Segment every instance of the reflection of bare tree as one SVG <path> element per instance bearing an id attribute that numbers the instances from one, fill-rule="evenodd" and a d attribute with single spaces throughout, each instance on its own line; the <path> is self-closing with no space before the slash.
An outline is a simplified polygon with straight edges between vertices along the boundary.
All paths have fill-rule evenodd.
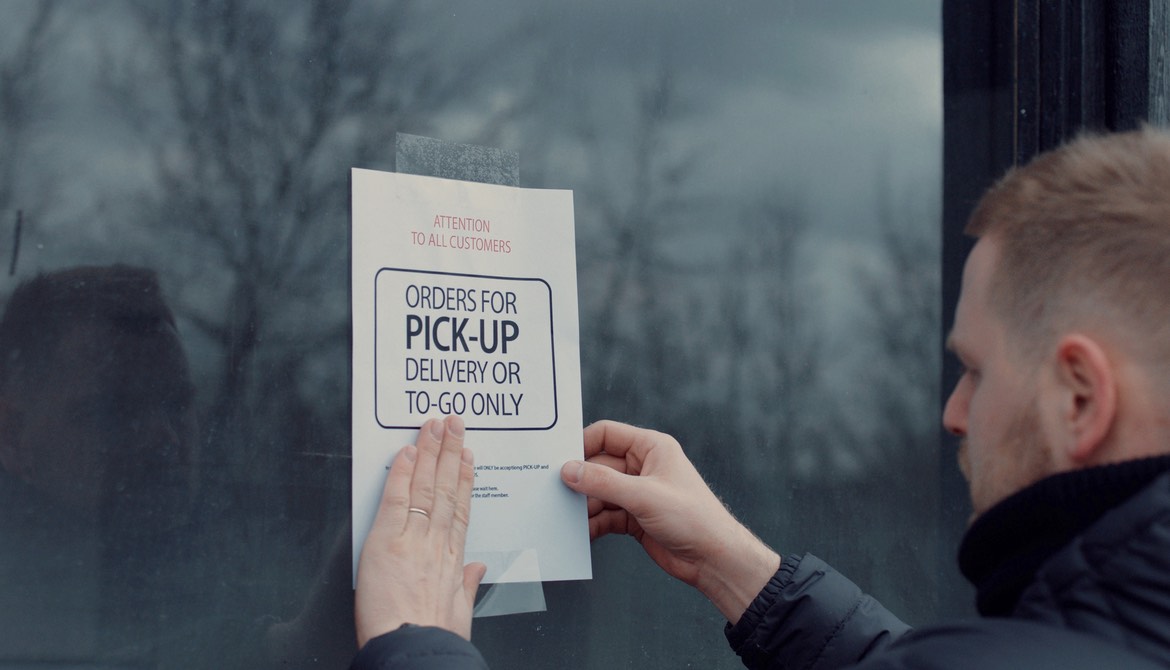
<path id="1" fill-rule="evenodd" d="M 25 160 L 30 132 L 42 110 L 46 87 L 45 75 L 46 57 L 56 44 L 53 28 L 57 2 L 47 0 L 34 5 L 26 27 L 17 29 L 10 26 L 5 30 L 10 36 L 8 43 L 0 50 L 0 214 L 5 216 L 4 225 L 8 224 L 7 217 L 19 207 L 27 208 L 31 205 L 16 202 L 22 195 L 27 196 L 31 189 L 22 188 L 26 180 L 31 162 Z"/>
<path id="2" fill-rule="evenodd" d="M 864 414 L 849 427 L 857 437 L 851 442 L 868 476 L 835 495 L 847 495 L 860 502 L 853 517 L 838 520 L 867 551 L 851 557 L 859 579 L 878 584 L 903 584 L 912 579 L 929 586 L 937 580 L 938 551 L 950 551 L 950 547 L 940 547 L 937 539 L 938 459 L 944 456 L 938 445 L 940 282 L 936 204 L 923 208 L 910 198 L 895 202 L 893 188 L 883 184 L 876 197 L 878 264 L 860 272 L 858 283 L 863 304 L 868 307 L 858 324 L 872 350 L 867 352 L 870 361 L 856 378 Z M 908 612 L 928 613 L 938 606 L 931 596 L 935 588 L 897 589 L 876 593 L 889 605 Z"/>
<path id="3" fill-rule="evenodd" d="M 693 163 L 693 157 L 672 152 L 671 125 L 681 119 L 682 109 L 670 73 L 662 72 L 637 86 L 631 133 L 619 154 L 626 163 L 616 166 L 605 159 L 605 149 L 596 145 L 590 184 L 584 190 L 589 203 L 598 207 L 578 226 L 582 233 L 580 265 L 582 275 L 584 390 L 587 405 L 596 416 L 614 416 L 664 427 L 678 401 L 666 389 L 678 388 L 679 377 L 687 368 L 680 364 L 671 348 L 679 335 L 678 305 L 670 301 L 670 287 L 683 273 L 680 265 L 669 258 L 671 238 L 677 236 L 690 195 L 685 191 Z M 589 145 L 593 134 L 587 131 L 582 138 Z"/>
<path id="4" fill-rule="evenodd" d="M 297 386 L 317 370 L 336 370 L 315 383 L 335 386 L 333 394 L 314 387 L 313 398 L 333 398 L 333 408 L 315 403 L 309 412 L 343 414 L 347 333 L 348 167 L 387 165 L 395 130 L 426 131 L 431 113 L 458 96 L 465 100 L 478 67 L 442 67 L 409 2 L 373 3 L 322 1 L 292 5 L 242 0 L 210 2 L 137 2 L 131 6 L 145 44 L 137 66 L 110 83 L 143 131 L 152 137 L 157 188 L 142 199 L 138 218 L 151 224 L 143 243 L 156 251 L 171 242 L 182 250 L 169 255 L 183 260 L 170 268 L 180 280 L 179 311 L 219 352 L 220 370 L 211 375 L 218 386 L 209 411 L 219 459 L 232 463 L 244 458 L 240 444 L 264 445 L 307 417 L 288 414 L 307 409 L 298 399 Z M 250 453 L 270 453 L 290 448 L 288 444 Z"/>
<path id="5" fill-rule="evenodd" d="M 870 309 L 871 339 L 877 349 L 862 381 L 871 390 L 874 416 L 880 417 L 875 434 L 871 431 L 868 443 L 873 451 L 866 459 L 874 466 L 886 465 L 905 474 L 905 468 L 918 464 L 914 472 L 925 478 L 932 476 L 935 461 L 930 457 L 936 447 L 939 388 L 939 358 L 938 325 L 940 321 L 939 241 L 932 211 L 917 212 L 910 203 L 894 203 L 891 187 L 879 189 L 876 209 L 878 216 L 878 249 L 882 256 L 882 266 L 861 273 L 859 284 L 864 303 Z"/>
<path id="6" fill-rule="evenodd" d="M 726 269 L 715 276 L 716 303 L 709 313 L 707 356 L 714 359 L 712 376 L 702 385 L 710 419 L 691 428 L 704 437 L 705 449 L 695 455 L 715 481 L 736 482 L 720 492 L 754 529 L 771 536 L 793 520 L 764 503 L 801 480 L 831 477 L 836 466 L 833 457 L 843 445 L 828 429 L 837 405 L 825 396 L 822 381 L 822 320 L 816 310 L 815 286 L 810 282 L 808 220 L 799 197 L 770 192 L 747 203 L 736 224 L 737 232 Z"/>
<path id="7" fill-rule="evenodd" d="M 689 111 L 667 70 L 637 84 L 625 141 L 615 148 L 601 140 L 613 136 L 620 114 L 608 115 L 607 135 L 595 131 L 590 119 L 580 119 L 579 137 L 591 160 L 578 211 L 583 377 L 586 414 L 629 420 L 684 436 L 695 459 L 715 481 L 759 480 L 776 471 L 789 472 L 801 453 L 816 458 L 833 451 L 824 436 L 813 434 L 830 410 L 819 398 L 820 323 L 809 310 L 811 286 L 800 258 L 808 223 L 796 199 L 767 195 L 739 209 L 745 213 L 724 224 L 727 206 L 703 209 L 713 203 L 693 184 L 701 148 L 692 140 L 680 140 L 676 130 Z M 739 487 L 731 495 L 748 496 L 748 487 Z M 718 211 L 719 221 L 703 215 L 702 211 Z M 817 444 L 798 451 L 793 445 L 813 443 Z M 805 469 L 811 471 L 822 465 L 810 462 Z"/>
<path id="8" fill-rule="evenodd" d="M 764 197 L 750 233 L 744 243 L 743 255 L 750 260 L 756 279 L 752 284 L 761 299 L 754 329 L 753 361 L 748 361 L 747 376 L 756 380 L 751 397 L 755 404 L 748 424 L 754 427 L 747 437 L 765 450 L 749 454 L 751 459 L 780 461 L 787 467 L 807 472 L 818 469 L 814 462 L 832 448 L 822 440 L 813 440 L 809 429 L 823 422 L 826 407 L 816 404 L 821 336 L 817 331 L 818 321 L 811 308 L 811 287 L 805 280 L 809 273 L 801 257 L 808 228 L 807 218 L 794 199 L 786 202 Z"/>

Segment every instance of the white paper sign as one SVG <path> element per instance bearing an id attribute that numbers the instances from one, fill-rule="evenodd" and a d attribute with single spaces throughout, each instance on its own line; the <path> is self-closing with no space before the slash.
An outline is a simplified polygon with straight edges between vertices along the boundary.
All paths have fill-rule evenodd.
<path id="1" fill-rule="evenodd" d="M 566 460 L 582 458 L 582 424 L 573 207 L 571 191 L 524 189 L 354 168 L 352 177 L 353 405 L 353 508 L 355 564 L 376 509 L 388 466 L 400 447 L 414 442 L 425 419 L 456 413 L 468 428 L 465 443 L 476 455 L 476 477 L 466 558 L 487 563 L 486 583 L 549 581 L 591 578 L 586 501 L 561 484 L 558 471 Z"/>

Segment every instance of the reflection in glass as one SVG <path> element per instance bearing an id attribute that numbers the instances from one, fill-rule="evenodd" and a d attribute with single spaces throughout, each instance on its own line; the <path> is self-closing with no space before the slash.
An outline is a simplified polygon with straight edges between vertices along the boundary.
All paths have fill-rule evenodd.
<path id="1" fill-rule="evenodd" d="M 937 218 L 941 121 L 940 21 L 937 3 L 647 2 L 283 2 L 252 0 L 61 3 L 0 0 L 0 253 L 13 271 L 0 291 L 63 267 L 153 267 L 174 319 L 166 328 L 139 317 L 154 298 L 131 299 L 129 318 L 78 325 L 60 342 L 19 345 L 57 361 L 25 376 L 12 408 L 24 448 L 4 446 L 4 524 L 27 536 L 26 549 L 0 549 L 1 577 L 21 606 L 1 609 L 0 664 L 60 660 L 137 659 L 161 667 L 344 667 L 353 646 L 349 571 L 348 176 L 351 166 L 392 170 L 396 131 L 518 151 L 521 185 L 573 189 L 577 222 L 585 417 L 626 420 L 672 432 L 735 513 L 781 552 L 810 550 L 828 559 L 911 622 L 932 618 L 938 557 L 954 550 L 937 542 L 937 438 Z M 724 646 L 718 614 L 694 594 L 660 576 L 631 542 L 605 541 L 594 546 L 595 581 L 546 585 L 548 613 L 479 620 L 475 639 L 495 667 L 681 667 L 739 667 Z"/>
<path id="2" fill-rule="evenodd" d="M 126 266 L 76 268 L 37 276 L 15 288 L 0 321 L 0 506 L 5 548 L 0 553 L 5 593 L 0 657 L 55 660 L 91 658 L 125 663 L 152 656 L 159 641 L 191 614 L 199 591 L 189 581 L 189 546 L 196 479 L 196 434 L 193 388 L 171 311 L 162 300 L 154 272 Z"/>

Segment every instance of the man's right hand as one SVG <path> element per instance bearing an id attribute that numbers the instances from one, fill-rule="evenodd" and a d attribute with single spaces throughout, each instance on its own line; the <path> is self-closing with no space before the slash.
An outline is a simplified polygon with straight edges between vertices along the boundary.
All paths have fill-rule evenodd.
<path id="1" fill-rule="evenodd" d="M 601 421 L 584 429 L 585 462 L 571 461 L 562 466 L 561 479 L 572 489 L 588 496 L 590 534 L 593 539 L 610 533 L 627 534 L 638 540 L 651 558 L 670 575 L 700 590 L 734 624 L 777 570 L 781 558 L 737 521 L 707 486 L 676 440 L 665 434 L 610 421 Z"/>

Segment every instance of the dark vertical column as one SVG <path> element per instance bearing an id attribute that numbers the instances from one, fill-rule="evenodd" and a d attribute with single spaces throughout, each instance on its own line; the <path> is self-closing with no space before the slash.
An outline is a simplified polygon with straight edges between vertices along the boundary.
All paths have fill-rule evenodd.
<path id="1" fill-rule="evenodd" d="M 1152 60 L 1164 46 L 1153 33 L 1155 17 L 1167 0 L 1115 0 L 1107 3 L 1094 0 L 1018 0 L 1016 32 L 1017 114 L 1016 162 L 1023 163 L 1038 153 L 1055 147 L 1083 130 L 1125 130 L 1134 128 L 1149 117 L 1153 79 Z"/>
<path id="2" fill-rule="evenodd" d="M 1148 54 L 1149 82 L 1148 119 L 1151 123 L 1161 126 L 1170 126 L 1170 0 L 1152 0 L 1150 4 L 1149 19 L 1149 47 Z"/>
<path id="3" fill-rule="evenodd" d="M 1107 45 L 1101 66 L 1106 70 L 1106 89 L 1096 94 L 1104 98 L 1106 114 L 1095 127 L 1117 130 L 1133 129 L 1148 118 L 1150 83 L 1150 0 L 1118 0 L 1110 3 L 1102 3 L 1108 8 L 1102 25 L 1096 27 L 1096 32 Z"/>
<path id="4" fill-rule="evenodd" d="M 950 331 L 961 282 L 961 267 L 972 243 L 961 234 L 964 223 L 982 191 L 1013 162 L 1018 130 L 1015 122 L 1017 106 L 1015 40 L 1016 2 L 971 3 L 960 0 L 943 2 L 944 73 L 943 208 L 942 266 L 943 338 Z M 945 451 L 941 460 L 940 542 L 956 548 L 970 513 L 966 485 L 958 470 L 954 456 L 957 445 L 953 437 L 944 433 L 939 445 Z M 944 550 L 938 569 L 940 615 L 946 618 L 974 613 L 972 592 L 958 573 L 953 552 Z M 958 376 L 957 362 L 947 354 L 942 364 L 944 402 Z"/>

